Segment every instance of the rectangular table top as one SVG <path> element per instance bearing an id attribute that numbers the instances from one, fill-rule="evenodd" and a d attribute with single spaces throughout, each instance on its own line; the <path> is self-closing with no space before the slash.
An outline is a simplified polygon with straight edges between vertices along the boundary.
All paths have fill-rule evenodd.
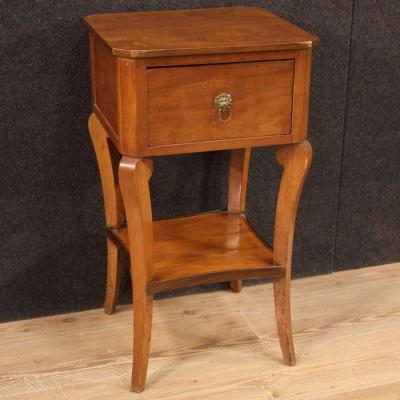
<path id="1" fill-rule="evenodd" d="M 240 52 L 299 49 L 311 47 L 318 42 L 318 38 L 275 15 L 261 8 L 251 7 L 231 7 L 225 8 L 191 9 L 168 11 L 101 14 L 86 16 L 85 20 L 88 25 L 111 49 L 114 55 L 123 57 L 136 58 L 198 54 L 214 54 Z"/>

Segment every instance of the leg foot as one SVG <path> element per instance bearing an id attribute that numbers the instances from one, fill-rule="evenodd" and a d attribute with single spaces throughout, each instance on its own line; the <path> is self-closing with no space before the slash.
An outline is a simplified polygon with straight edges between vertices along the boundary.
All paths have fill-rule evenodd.
<path id="1" fill-rule="evenodd" d="M 152 312 L 153 296 L 144 293 L 135 296 L 134 313 L 134 351 L 132 375 L 132 379 L 131 383 L 132 391 L 139 393 L 143 391 L 145 387 L 148 366 L 152 324 Z"/>
<path id="2" fill-rule="evenodd" d="M 291 323 L 290 298 L 290 281 L 285 278 L 276 279 L 273 284 L 274 290 L 275 313 L 279 339 L 282 353 L 285 364 L 293 367 L 296 363 L 293 341 Z"/>
<path id="3" fill-rule="evenodd" d="M 121 270 L 122 268 L 119 261 L 118 252 L 119 254 L 118 247 L 109 239 L 107 239 L 107 247 L 108 251 L 107 258 L 107 273 L 106 294 L 105 298 L 104 309 L 105 313 L 109 314 L 113 314 L 115 310 L 118 299 L 121 274 Z"/>
<path id="4" fill-rule="evenodd" d="M 240 293 L 242 289 L 242 282 L 241 280 L 237 280 L 235 281 L 231 281 L 230 283 L 230 287 L 232 291 L 236 293 Z"/>

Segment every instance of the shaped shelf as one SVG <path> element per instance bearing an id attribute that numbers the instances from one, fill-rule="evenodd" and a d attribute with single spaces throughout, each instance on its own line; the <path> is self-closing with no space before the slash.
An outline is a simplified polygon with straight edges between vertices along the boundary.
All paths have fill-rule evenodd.
<path id="1" fill-rule="evenodd" d="M 273 266 L 272 251 L 250 226 L 244 214 L 234 214 L 227 212 L 215 212 L 199 215 L 154 221 L 153 267 L 154 271 L 153 280 L 150 284 L 150 290 L 154 293 L 169 289 L 226 281 L 257 278 L 276 278 L 284 275 L 286 268 L 279 266 Z M 109 229 L 109 237 L 123 249 L 123 253 L 129 260 L 129 241 L 127 227 L 117 229 Z"/>

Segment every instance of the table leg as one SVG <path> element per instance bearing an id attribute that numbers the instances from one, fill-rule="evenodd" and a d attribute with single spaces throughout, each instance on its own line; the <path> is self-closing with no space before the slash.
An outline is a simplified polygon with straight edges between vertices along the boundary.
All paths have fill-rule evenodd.
<path id="1" fill-rule="evenodd" d="M 239 149 L 235 149 L 231 151 L 230 167 L 229 172 L 228 206 L 228 211 L 235 213 L 245 212 L 248 175 L 251 152 L 251 148 L 241 148 Z M 239 293 L 242 288 L 242 281 L 240 280 L 230 281 L 230 286 L 233 292 Z"/>
<path id="2" fill-rule="evenodd" d="M 132 388 L 134 392 L 142 392 L 145 386 L 149 355 L 152 324 L 153 295 L 147 289 L 153 274 L 153 229 L 151 203 L 149 187 L 149 180 L 152 174 L 152 159 L 130 158 L 124 156 L 121 160 L 119 170 L 119 180 L 126 212 L 129 241 L 130 258 L 131 262 L 130 268 L 133 290 L 134 320 L 133 355 Z"/>
<path id="3" fill-rule="evenodd" d="M 296 361 L 293 344 L 291 321 L 290 300 L 291 266 L 294 230 L 297 211 L 303 185 L 311 164 L 312 158 L 312 148 L 308 141 L 304 141 L 300 143 L 278 147 L 277 158 L 280 165 L 284 168 L 279 190 L 276 213 L 275 226 L 273 256 L 275 265 L 286 266 L 286 272 L 285 276 L 274 281 L 275 312 L 279 338 L 284 360 L 287 365 L 295 365 Z"/>
<path id="4" fill-rule="evenodd" d="M 120 160 L 120 156 L 109 138 L 106 130 L 105 130 L 95 114 L 91 114 L 88 124 L 90 134 L 95 151 L 99 169 L 101 181 L 104 202 L 106 225 L 108 228 L 118 226 L 124 221 L 125 217 L 117 176 L 118 165 Z M 104 305 L 104 309 L 107 314 L 112 314 L 115 310 L 116 304 L 118 299 L 121 270 L 121 265 L 119 261 L 119 252 L 118 248 L 109 238 L 107 241 L 107 276 L 106 293 Z"/>

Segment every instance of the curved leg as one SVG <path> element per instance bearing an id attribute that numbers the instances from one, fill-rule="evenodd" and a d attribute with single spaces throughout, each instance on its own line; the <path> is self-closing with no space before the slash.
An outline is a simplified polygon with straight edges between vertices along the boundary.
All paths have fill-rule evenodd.
<path id="1" fill-rule="evenodd" d="M 123 206 L 118 184 L 117 171 L 120 157 L 110 140 L 106 131 L 97 118 L 95 114 L 91 114 L 88 125 L 99 168 L 102 188 L 104 202 L 106 225 L 108 228 L 120 225 L 125 218 Z M 109 240 L 107 240 L 107 274 L 106 293 L 104 307 L 106 313 L 111 314 L 115 311 L 115 307 L 118 299 L 119 284 L 121 272 L 121 266 L 118 259 L 118 248 Z"/>
<path id="2" fill-rule="evenodd" d="M 119 179 L 126 212 L 131 264 L 130 269 L 133 287 L 134 319 L 132 390 L 139 393 L 143 391 L 145 386 L 149 355 L 151 335 L 152 317 L 152 308 L 153 296 L 147 290 L 148 284 L 152 277 L 153 271 L 152 257 L 153 235 L 152 217 L 149 182 L 152 172 L 152 161 L 146 159 L 122 157 L 119 169 Z"/>
<path id="3" fill-rule="evenodd" d="M 229 172 L 229 180 L 228 203 L 228 211 L 235 213 L 240 213 L 245 211 L 248 175 L 251 150 L 250 148 L 239 148 L 231 151 L 230 167 Z M 232 291 L 239 293 L 242 288 L 242 280 L 230 281 L 230 286 Z"/>
<path id="4" fill-rule="evenodd" d="M 286 272 L 285 276 L 274 281 L 275 313 L 281 349 L 283 354 L 284 362 L 289 365 L 295 365 L 296 362 L 293 343 L 291 322 L 290 299 L 291 267 L 293 239 L 296 215 L 303 185 L 311 164 L 312 156 L 312 148 L 308 141 L 304 141 L 300 143 L 280 147 L 277 152 L 277 159 L 279 163 L 284 169 L 279 190 L 276 213 L 273 256 L 275 265 L 286 266 Z"/>

